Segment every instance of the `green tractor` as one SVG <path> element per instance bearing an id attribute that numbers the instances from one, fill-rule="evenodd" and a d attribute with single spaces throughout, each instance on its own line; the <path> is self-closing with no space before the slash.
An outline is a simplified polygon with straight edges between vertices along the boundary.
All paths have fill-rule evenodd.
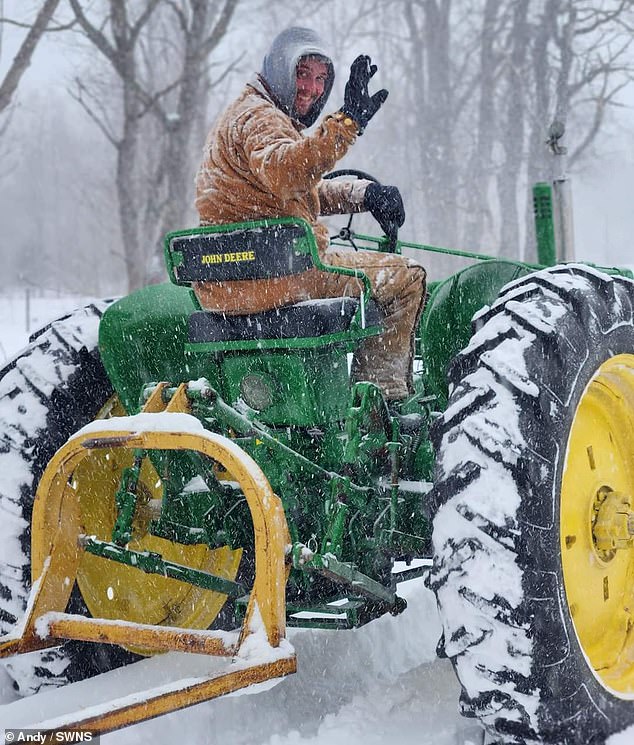
<path id="1" fill-rule="evenodd" d="M 381 330 L 381 317 L 364 276 L 362 297 L 311 301 L 249 316 L 226 316 L 201 310 L 191 283 L 290 274 L 310 268 L 355 274 L 321 264 L 310 227 L 301 220 L 284 218 L 174 232 L 166 237 L 165 256 L 171 282 L 91 306 L 50 324 L 2 374 L 0 389 L 1 445 L 0 650 L 17 689 L 27 694 L 88 679 L 112 669 L 155 663 L 163 652 L 190 652 L 196 666 L 165 681 L 148 674 L 148 690 L 121 691 L 117 699 L 69 713 L 35 707 L 25 698 L 0 708 L 8 726 L 108 731 L 294 672 L 297 661 L 284 633 L 288 625 L 349 630 L 387 613 L 407 612 L 396 583 L 422 574 L 435 593 L 444 630 L 438 652 L 450 658 L 462 686 L 462 713 L 479 718 L 494 743 L 597 743 L 634 722 L 633 563 L 634 559 L 634 280 L 628 271 L 576 264 L 554 265 L 549 194 L 536 191 L 541 266 L 444 249 L 471 262 L 467 268 L 431 285 L 416 341 L 415 392 L 397 415 L 388 408 L 380 390 L 369 382 L 350 382 L 348 357 L 360 340 Z M 377 251 L 387 248 L 387 239 L 351 234 L 349 224 L 342 235 Z M 395 249 L 443 250 L 399 241 Z"/>

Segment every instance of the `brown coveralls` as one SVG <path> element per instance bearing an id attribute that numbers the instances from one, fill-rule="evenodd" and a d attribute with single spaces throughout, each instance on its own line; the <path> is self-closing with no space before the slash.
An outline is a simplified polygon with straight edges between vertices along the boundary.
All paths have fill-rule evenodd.
<path id="1" fill-rule="evenodd" d="M 221 224 L 270 217 L 293 216 L 305 219 L 313 228 L 322 260 L 327 264 L 360 269 L 369 277 L 374 298 L 386 314 L 383 334 L 363 340 L 355 355 L 352 372 L 355 380 L 366 380 L 380 386 L 388 399 L 403 399 L 411 390 L 411 373 L 414 331 L 423 305 L 426 271 L 414 261 L 402 256 L 368 251 L 329 250 L 328 230 L 317 219 L 321 215 L 363 211 L 363 196 L 367 182 L 322 180 L 356 139 L 356 124 L 332 116 L 326 117 L 312 135 L 304 136 L 296 123 L 273 103 L 266 92 L 256 84 L 248 84 L 239 97 L 223 114 L 210 134 L 196 182 L 197 192 L 196 204 L 202 224 Z M 196 294 L 205 309 L 233 314 L 246 314 L 263 311 L 309 299 L 359 295 L 362 286 L 359 279 L 313 270 L 301 274 L 263 280 L 246 280 L 218 283 L 200 282 L 195 285 Z"/>

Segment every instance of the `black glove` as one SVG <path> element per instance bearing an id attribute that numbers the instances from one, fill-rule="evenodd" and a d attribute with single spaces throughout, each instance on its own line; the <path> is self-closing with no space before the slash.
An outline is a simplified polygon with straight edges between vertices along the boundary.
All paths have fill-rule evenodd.
<path id="1" fill-rule="evenodd" d="M 371 78 L 377 71 L 377 66 L 371 64 L 371 58 L 366 55 L 359 55 L 352 64 L 349 79 L 345 87 L 344 104 L 340 111 L 354 120 L 358 127 L 359 134 L 362 134 L 368 123 L 388 97 L 388 90 L 382 89 L 370 97 L 368 90 L 368 85 Z"/>
<path id="2" fill-rule="evenodd" d="M 405 218 L 405 211 L 400 192 L 396 186 L 382 185 L 372 181 L 367 187 L 364 196 L 364 206 L 378 222 L 385 235 L 391 238 L 396 234 L 398 227 L 403 225 Z"/>

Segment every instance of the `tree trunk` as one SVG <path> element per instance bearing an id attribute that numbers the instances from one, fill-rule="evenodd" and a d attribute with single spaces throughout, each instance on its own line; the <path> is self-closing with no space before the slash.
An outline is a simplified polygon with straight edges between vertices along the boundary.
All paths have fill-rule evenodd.
<path id="1" fill-rule="evenodd" d="M 498 35 L 497 22 L 501 7 L 501 0 L 486 0 L 482 21 L 480 40 L 479 102 L 475 143 L 467 168 L 466 177 L 467 189 L 465 205 L 466 215 L 462 233 L 461 247 L 468 250 L 484 250 L 483 239 L 487 225 L 491 226 L 492 218 L 488 195 L 489 185 L 493 176 L 492 154 L 496 129 L 496 102 L 495 91 L 498 56 L 495 50 L 495 42 Z"/>
<path id="2" fill-rule="evenodd" d="M 425 123 L 423 148 L 423 176 L 432 188 L 425 203 L 430 242 L 453 247 L 457 242 L 457 203 L 457 190 L 458 180 L 453 140 L 455 109 L 453 105 L 453 83 L 451 75 L 450 34 L 450 20 L 451 0 L 424 0 L 424 44 L 426 56 L 426 86 L 428 106 L 420 114 L 420 121 Z"/>
<path id="3" fill-rule="evenodd" d="M 502 167 L 497 180 L 498 199 L 501 219 L 500 232 L 500 250 L 503 255 L 518 259 L 521 254 L 518 205 L 518 186 L 521 172 L 525 157 L 524 145 L 526 112 L 525 107 L 525 71 L 526 53 L 530 43 L 530 30 L 528 22 L 528 12 L 529 0 L 518 0 L 514 6 L 510 40 L 511 50 L 506 79 L 507 104 L 501 138 L 504 155 Z"/>
<path id="4" fill-rule="evenodd" d="M 106 58 L 120 79 L 123 92 L 121 135 L 110 135 L 109 139 L 117 150 L 117 172 L 116 179 L 121 234 L 129 290 L 134 290 L 152 280 L 163 279 L 164 273 L 158 262 L 164 233 L 184 226 L 192 200 L 193 168 L 192 132 L 196 130 L 199 118 L 205 114 L 209 83 L 206 67 L 209 55 L 224 36 L 239 0 L 224 0 L 221 8 L 204 0 L 190 0 L 172 3 L 147 0 L 132 7 L 121 0 L 110 0 L 107 22 L 91 23 L 80 0 L 70 0 L 75 15 L 86 35 Z M 162 23 L 179 30 L 179 36 L 168 46 L 162 33 L 152 34 L 152 25 Z M 151 62 L 159 55 L 175 62 L 167 72 Z M 90 115 L 106 130 L 105 117 L 89 110 Z M 172 78 L 168 85 L 164 79 L 167 74 Z M 103 28 L 109 28 L 110 39 Z"/>
<path id="5" fill-rule="evenodd" d="M 117 146 L 117 164 L 116 179 L 119 215 L 127 276 L 128 291 L 132 291 L 144 285 L 146 281 L 147 249 L 139 228 L 139 206 L 140 198 L 137 187 L 136 170 L 140 124 L 138 116 L 138 100 L 128 85 L 124 85 L 123 134 Z"/>
<path id="6" fill-rule="evenodd" d="M 549 122 L 549 111 L 551 103 L 549 80 L 551 69 L 548 53 L 550 43 L 556 31 L 556 20 L 560 0 L 548 0 L 539 23 L 536 27 L 533 45 L 533 56 L 532 74 L 534 90 L 533 103 L 533 115 L 530 121 L 530 128 L 528 140 L 527 167 L 527 194 L 525 204 L 525 216 L 526 232 L 524 260 L 531 262 L 537 262 L 537 253 L 531 188 L 535 182 L 550 180 L 550 162 L 546 141 Z"/>

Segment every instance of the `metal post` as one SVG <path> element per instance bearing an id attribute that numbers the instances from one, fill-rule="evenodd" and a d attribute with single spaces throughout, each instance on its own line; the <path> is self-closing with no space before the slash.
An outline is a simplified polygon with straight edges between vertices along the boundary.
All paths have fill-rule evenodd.
<path id="1" fill-rule="evenodd" d="M 542 265 L 551 266 L 557 264 L 557 254 L 553 215 L 553 192 L 551 184 L 542 182 L 533 185 L 533 205 L 538 262 Z"/>
<path id="2" fill-rule="evenodd" d="M 575 261 L 572 199 L 571 185 L 566 173 L 567 165 L 567 148 L 562 145 L 561 141 L 565 132 L 565 126 L 562 121 L 554 120 L 549 129 L 547 142 L 553 154 L 553 185 L 555 236 L 558 261 Z"/>
<path id="3" fill-rule="evenodd" d="M 28 286 L 25 291 L 25 317 L 26 331 L 28 335 L 30 332 L 31 321 L 30 302 L 30 289 Z"/>

